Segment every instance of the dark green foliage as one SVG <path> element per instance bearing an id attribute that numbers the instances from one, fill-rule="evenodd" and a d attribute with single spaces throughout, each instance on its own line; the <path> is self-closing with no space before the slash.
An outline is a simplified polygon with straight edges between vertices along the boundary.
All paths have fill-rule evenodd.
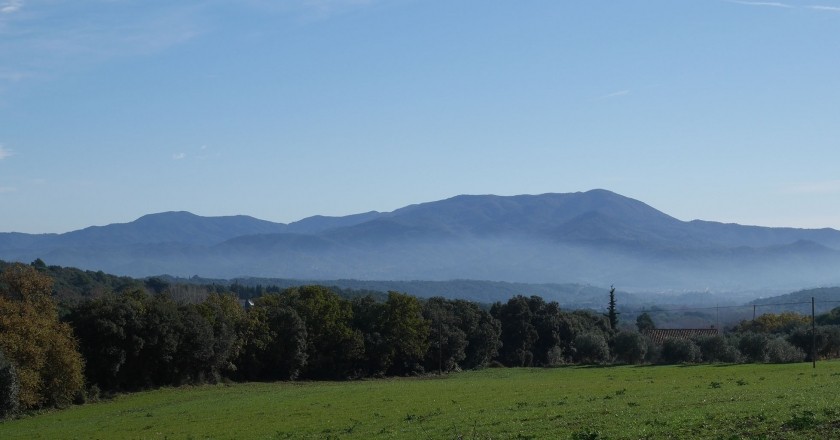
<path id="1" fill-rule="evenodd" d="M 662 345 L 661 356 L 661 361 L 668 363 L 695 363 L 701 361 L 701 353 L 699 347 L 692 341 L 687 339 L 671 338 L 665 340 Z"/>
<path id="2" fill-rule="evenodd" d="M 644 336 L 637 332 L 623 331 L 615 335 L 612 342 L 613 353 L 618 360 L 625 363 L 634 364 L 643 362 L 647 353 L 648 348 L 648 344 Z"/>
<path id="3" fill-rule="evenodd" d="M 812 347 L 813 343 L 812 340 L 815 339 L 816 343 L 816 352 L 818 358 L 834 358 L 840 356 L 840 326 L 833 325 L 816 326 L 816 337 L 812 338 L 813 332 L 810 326 L 806 327 L 801 327 L 792 332 L 788 337 L 789 342 L 807 354 L 809 361 L 811 358 Z"/>
<path id="4" fill-rule="evenodd" d="M 174 382 L 178 384 L 189 383 L 204 383 L 214 376 L 213 366 L 215 340 L 213 328 L 210 323 L 201 313 L 199 308 L 192 303 L 178 308 L 180 323 L 180 328 L 178 346 L 175 356 L 175 375 Z"/>
<path id="5" fill-rule="evenodd" d="M 385 302 L 383 328 L 385 332 L 385 341 L 391 347 L 393 355 L 392 362 L 388 374 L 401 375 L 423 372 L 423 360 L 428 350 L 429 344 L 430 323 L 422 315 L 422 306 L 416 297 L 396 292 L 389 292 L 388 298 Z"/>
<path id="6" fill-rule="evenodd" d="M 817 316 L 815 320 L 817 325 L 840 325 L 840 307 L 836 307 L 825 314 Z"/>
<path id="7" fill-rule="evenodd" d="M 568 340 L 564 345 L 563 336 L 564 317 L 565 313 L 561 311 L 559 305 L 555 302 L 546 303 L 541 297 L 531 296 L 528 301 L 532 312 L 532 323 L 537 333 L 537 338 L 532 347 L 534 365 L 541 366 L 550 366 L 564 363 L 564 348 L 568 353 Z"/>
<path id="8" fill-rule="evenodd" d="M 694 342 L 700 348 L 701 357 L 704 362 L 717 363 L 717 362 L 732 363 L 740 362 L 742 356 L 736 347 L 730 344 L 725 336 L 717 335 L 697 338 Z"/>
<path id="9" fill-rule="evenodd" d="M 466 356 L 467 338 L 466 334 L 460 327 L 453 303 L 441 297 L 435 297 L 426 301 L 423 306 L 423 317 L 430 323 L 429 340 L 429 348 L 426 354 L 424 364 L 426 371 L 451 371 L 459 368 L 460 364 Z"/>
<path id="10" fill-rule="evenodd" d="M 360 363 L 362 372 L 368 376 L 383 376 L 390 368 L 393 358 L 393 352 L 386 338 L 389 331 L 384 328 L 385 306 L 384 302 L 379 302 L 371 295 L 352 299 L 353 321 L 353 328 L 361 332 L 364 345 L 364 353 Z"/>
<path id="11" fill-rule="evenodd" d="M 134 380 L 135 369 L 145 343 L 143 336 L 145 323 L 144 318 L 145 302 L 149 299 L 141 290 L 121 295 L 109 294 L 95 300 L 81 303 L 68 318 L 80 342 L 80 350 L 86 360 L 85 375 L 89 384 L 94 384 L 104 390 L 116 390 L 136 388 L 139 384 Z"/>
<path id="12" fill-rule="evenodd" d="M 533 352 L 533 346 L 539 335 L 536 328 L 532 323 L 533 313 L 526 297 L 519 295 L 512 298 L 505 304 L 495 303 L 491 309 L 492 316 L 501 322 L 501 335 L 502 345 L 499 352 L 499 360 L 508 366 L 532 366 L 534 357 Z"/>
<path id="13" fill-rule="evenodd" d="M 294 309 L 281 304 L 277 295 L 268 295 L 259 299 L 248 312 L 243 335 L 244 341 L 237 363 L 240 377 L 249 380 L 281 380 L 296 379 L 306 365 L 307 357 L 307 335 L 305 323 Z"/>
<path id="14" fill-rule="evenodd" d="M 172 299 L 164 295 L 149 296 L 144 305 L 143 324 L 140 336 L 144 342 L 137 360 L 131 366 L 134 371 L 131 377 L 136 387 L 152 387 L 179 383 L 180 378 L 177 370 L 179 345 L 184 328 L 182 324 L 178 306 Z"/>
<path id="15" fill-rule="evenodd" d="M 617 332 L 618 324 L 618 317 L 619 313 L 617 311 L 615 296 L 615 290 L 614 286 L 610 286 L 609 296 L 608 311 L 607 316 L 609 320 L 610 329 Z"/>
<path id="16" fill-rule="evenodd" d="M 479 307 L 476 303 L 463 300 L 454 300 L 453 304 L 459 327 L 465 333 L 467 340 L 467 345 L 464 351 L 465 356 L 461 364 L 462 368 L 469 369 L 485 367 L 497 356 L 500 345 L 501 324 L 489 312 Z"/>
<path id="17" fill-rule="evenodd" d="M 19 405 L 19 396 L 20 384 L 14 366 L 5 356 L 2 350 L 0 350 L 0 420 L 10 416 L 16 413 Z"/>
<path id="18" fill-rule="evenodd" d="M 636 321 L 636 325 L 639 332 L 644 332 L 649 330 L 653 330 L 656 328 L 655 324 L 650 316 L 646 311 L 637 317 Z"/>
<path id="19" fill-rule="evenodd" d="M 749 332 L 741 335 L 738 344 L 739 351 L 744 355 L 747 361 L 752 362 L 766 362 L 767 358 L 767 346 L 769 339 L 767 335 L 760 333 L 755 333 Z"/>
<path id="20" fill-rule="evenodd" d="M 608 344 L 602 333 L 598 332 L 588 332 L 576 336 L 574 340 L 575 360 L 581 363 L 602 363 L 608 361 L 610 357 L 610 353 Z"/>
<path id="21" fill-rule="evenodd" d="M 307 364 L 305 370 L 305 376 L 313 378 L 329 378 L 340 379 L 358 376 L 355 368 L 363 357 L 364 343 L 362 333 L 351 328 L 352 318 L 352 309 L 349 302 L 340 298 L 337 294 L 322 286 L 304 286 L 287 289 L 278 296 L 279 303 L 295 310 L 305 324 L 307 339 Z"/>
<path id="22" fill-rule="evenodd" d="M 236 368 L 234 361 L 238 356 L 242 346 L 243 340 L 242 334 L 246 325 L 246 317 L 245 312 L 233 295 L 227 294 L 212 293 L 198 307 L 200 312 L 210 325 L 213 332 L 213 343 L 212 356 L 206 366 L 205 372 L 209 381 L 216 382 L 220 380 L 223 375 L 235 373 Z"/>
<path id="23" fill-rule="evenodd" d="M 801 362 L 805 357 L 805 353 L 800 349 L 791 344 L 783 338 L 779 337 L 768 340 L 767 347 L 766 346 L 767 356 L 767 361 L 773 363 L 782 363 Z"/>
<path id="24" fill-rule="evenodd" d="M 487 365 L 497 355 L 500 342 L 499 338 L 501 330 L 499 322 L 487 312 L 474 303 L 462 300 L 450 300 L 438 297 L 428 299 L 424 304 L 423 316 L 430 323 L 429 350 L 426 357 L 426 371 L 444 370 L 481 368 Z"/>

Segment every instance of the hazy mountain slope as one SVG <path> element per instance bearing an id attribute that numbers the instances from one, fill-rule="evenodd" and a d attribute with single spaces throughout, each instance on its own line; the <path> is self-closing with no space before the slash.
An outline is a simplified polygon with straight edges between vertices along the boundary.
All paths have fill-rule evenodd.
<path id="1" fill-rule="evenodd" d="M 790 289 L 840 282 L 840 232 L 831 229 L 815 230 L 752 227 L 699 221 L 683 222 L 640 202 L 602 189 L 581 193 L 510 196 L 459 196 L 444 200 L 408 206 L 388 213 L 372 212 L 344 217 L 311 217 L 285 226 L 244 216 L 207 218 L 181 212 L 149 215 L 130 223 L 96 227 L 59 235 L 0 234 L 0 258 L 27 262 L 39 257 L 50 263 L 138 276 L 166 273 L 175 275 L 220 277 L 257 276 L 318 279 L 445 280 L 462 278 L 537 283 L 621 284 L 627 290 L 729 289 L 752 290 L 769 287 Z"/>
<path id="2" fill-rule="evenodd" d="M 302 234 L 315 234 L 332 229 L 347 227 L 373 220 L 382 216 L 384 214 L 374 211 L 369 212 L 339 217 L 322 216 L 318 215 L 306 218 L 302 220 L 287 224 L 286 232 Z"/>

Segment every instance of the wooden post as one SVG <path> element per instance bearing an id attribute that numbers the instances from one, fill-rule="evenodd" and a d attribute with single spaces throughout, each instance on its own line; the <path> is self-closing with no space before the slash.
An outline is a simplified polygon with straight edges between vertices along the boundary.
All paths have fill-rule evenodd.
<path id="1" fill-rule="evenodd" d="M 815 319 L 815 299 L 813 296 L 811 301 L 812 305 L 812 366 L 815 370 L 816 366 L 816 342 Z"/>

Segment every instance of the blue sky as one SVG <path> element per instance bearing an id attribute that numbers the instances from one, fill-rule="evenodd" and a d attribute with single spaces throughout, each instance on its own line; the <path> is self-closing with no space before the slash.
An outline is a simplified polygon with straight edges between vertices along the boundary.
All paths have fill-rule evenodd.
<path id="1" fill-rule="evenodd" d="M 0 231 L 63 232 L 87 226 L 129 221 L 151 212 L 185 210 L 207 216 L 241 214 L 287 223 L 313 214 L 340 215 L 399 207 L 464 194 L 532 194 L 605 188 L 643 201 L 682 220 L 701 219 L 773 226 L 840 228 L 840 0 L 734 1 L 717 0 L 455 1 L 389 0 L 96 1 L 0 0 Z"/>

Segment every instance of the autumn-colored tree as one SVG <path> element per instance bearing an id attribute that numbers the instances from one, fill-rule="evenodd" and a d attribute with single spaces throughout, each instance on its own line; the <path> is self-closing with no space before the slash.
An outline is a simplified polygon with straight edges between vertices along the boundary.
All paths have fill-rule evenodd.
<path id="1" fill-rule="evenodd" d="M 21 264 L 13 264 L 5 268 L 0 276 L 0 348 L 15 368 L 20 386 L 18 397 L 21 409 L 30 409 L 48 406 L 63 406 L 70 403 L 83 386 L 83 363 L 71 328 L 65 323 L 60 322 L 56 304 L 52 297 L 52 280 L 33 267 Z"/>

